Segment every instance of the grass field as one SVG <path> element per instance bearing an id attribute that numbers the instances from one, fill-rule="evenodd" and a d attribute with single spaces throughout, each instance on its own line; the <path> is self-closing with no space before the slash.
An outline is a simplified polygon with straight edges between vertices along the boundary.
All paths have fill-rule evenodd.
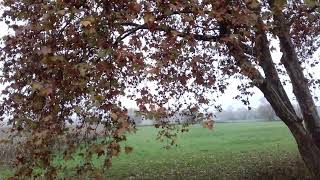
<path id="1" fill-rule="evenodd" d="M 287 128 L 280 122 L 254 122 L 250 123 L 217 123 L 214 130 L 205 129 L 198 125 L 192 127 L 189 132 L 179 135 L 177 141 L 177 145 L 167 150 L 164 147 L 165 143 L 155 140 L 157 131 L 154 127 L 140 127 L 136 134 L 130 135 L 127 142 L 124 143 L 133 147 L 134 151 L 129 154 L 122 153 L 119 157 L 113 159 L 113 166 L 107 173 L 109 179 L 307 179 L 307 171 L 299 157 L 296 145 Z"/>

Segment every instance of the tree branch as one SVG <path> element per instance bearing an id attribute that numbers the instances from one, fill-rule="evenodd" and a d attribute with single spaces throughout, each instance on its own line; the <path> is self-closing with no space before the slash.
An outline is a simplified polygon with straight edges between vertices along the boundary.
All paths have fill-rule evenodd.
<path id="1" fill-rule="evenodd" d="M 290 35 L 290 26 L 288 25 L 288 21 L 284 16 L 283 12 L 278 8 L 274 5 L 272 0 L 269 0 L 270 5 L 274 11 L 273 15 L 275 22 L 277 35 L 279 39 L 280 43 L 280 49 L 283 54 L 281 60 L 289 76 L 292 83 L 293 92 L 296 97 L 302 112 L 305 122 L 306 122 L 308 131 L 311 133 L 314 140 L 318 147 L 320 147 L 320 118 L 318 113 L 313 99 L 309 89 L 309 86 L 303 72 L 303 70 L 298 58 L 295 48 Z"/>
<path id="2" fill-rule="evenodd" d="M 240 46 L 234 43 L 227 43 L 227 45 L 230 50 L 230 52 L 235 59 L 239 66 L 241 70 L 240 74 L 241 73 L 251 79 L 255 86 L 259 88 L 267 99 L 274 109 L 277 115 L 278 116 L 287 124 L 294 122 L 299 122 L 299 119 L 295 112 L 290 109 L 289 110 L 290 106 L 287 106 L 286 103 L 281 96 L 282 96 L 277 88 L 275 88 L 273 84 L 262 76 L 261 74 L 254 66 L 244 53 Z"/>
<path id="3" fill-rule="evenodd" d="M 183 38 L 187 37 L 191 37 L 197 40 L 202 41 L 217 41 L 217 40 L 220 36 L 217 35 L 217 36 L 202 34 L 198 34 L 187 32 L 182 32 L 172 28 L 168 26 L 158 26 L 154 28 L 151 29 L 156 30 L 162 32 L 170 33 L 174 33 L 178 36 Z M 139 30 L 146 30 L 151 28 L 147 25 L 149 24 L 139 24 L 131 22 L 120 23 L 124 26 L 129 26 L 133 27 L 133 28 L 127 31 L 123 36 L 119 36 L 116 40 L 114 44 L 115 45 L 116 45 L 121 41 L 127 37 L 133 34 Z"/>
<path id="4" fill-rule="evenodd" d="M 261 18 L 258 19 L 258 25 L 259 23 L 258 29 L 256 33 L 255 46 L 255 54 L 258 60 L 260 65 L 263 69 L 264 72 L 266 76 L 266 80 L 268 81 L 274 86 L 280 97 L 284 102 L 284 103 L 287 107 L 292 113 L 296 114 L 292 104 L 289 99 L 285 90 L 284 89 L 283 85 L 282 85 L 273 61 L 269 47 L 269 43 L 265 30 L 262 29 L 263 22 Z"/>
<path id="5" fill-rule="evenodd" d="M 320 8 L 320 5 L 318 4 L 315 5 L 308 9 L 304 11 L 303 12 L 303 13 L 308 14 L 315 12 L 316 10 Z M 294 21 L 302 17 L 303 15 L 300 11 L 299 13 L 295 13 L 299 15 L 297 16 L 292 17 L 288 24 L 291 25 L 295 22 Z"/>

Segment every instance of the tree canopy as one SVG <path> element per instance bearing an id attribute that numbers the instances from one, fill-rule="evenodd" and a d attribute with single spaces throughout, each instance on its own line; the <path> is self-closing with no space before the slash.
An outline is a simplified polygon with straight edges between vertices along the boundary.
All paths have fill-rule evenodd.
<path id="1" fill-rule="evenodd" d="M 320 16 L 318 1 L 250 0 L 224 1 L 220 0 L 152 0 L 148 1 L 84 0 L 39 0 L 25 1 L 3 0 L 2 5 L 4 9 L 2 18 L 13 32 L 3 38 L 4 47 L 0 49 L 0 59 L 3 64 L 1 81 L 8 86 L 2 91 L 3 97 L 0 109 L 3 118 L 8 117 L 8 122 L 12 127 L 13 137 L 22 136 L 21 146 L 25 147 L 25 152 L 17 157 L 17 176 L 38 176 L 42 173 L 49 177 L 55 177 L 59 168 L 50 163 L 55 154 L 52 148 L 61 139 L 65 139 L 67 147 L 62 150 L 66 159 L 77 150 L 77 142 L 71 141 L 70 136 L 85 137 L 98 133 L 95 127 L 103 126 L 103 130 L 98 134 L 109 137 L 94 143 L 86 142 L 90 146 L 83 155 L 87 161 L 77 171 L 90 172 L 100 178 L 105 169 L 98 169 L 89 163 L 93 154 L 105 159 L 105 167 L 110 167 L 112 157 L 118 155 L 121 150 L 120 142 L 126 139 L 126 132 L 134 132 L 135 128 L 127 115 L 127 110 L 120 100 L 123 96 L 135 100 L 141 113 L 155 117 L 160 121 L 156 126 L 171 130 L 171 125 L 161 121 L 161 118 L 170 116 L 182 109 L 188 109 L 192 112 L 211 106 L 220 109 L 221 102 L 215 102 L 216 97 L 223 93 L 228 85 L 226 79 L 231 77 L 250 80 L 237 88 L 242 94 L 236 97 L 248 106 L 248 88 L 258 87 L 272 106 L 278 117 L 287 124 L 299 144 L 302 136 L 309 132 L 312 137 L 309 145 L 315 144 L 320 148 L 320 120 L 315 108 L 311 87 L 318 88 L 320 81 L 309 74 L 305 74 L 305 69 L 318 66 L 319 59 L 312 58 L 320 46 Z M 290 82 L 302 112 L 302 117 L 297 116 L 283 85 Z M 276 45 L 270 44 L 271 39 L 277 39 L 283 56 L 279 63 L 270 56 Z M 317 164 L 301 151 L 309 169 L 320 166 L 307 164 Z M 320 157 L 320 150 L 316 146 L 312 157 Z M 175 137 L 175 132 L 160 134 L 169 138 Z M 36 174 L 35 168 L 45 169 L 40 174 Z M 309 127 L 305 128 L 299 124 L 304 120 Z M 130 152 L 132 147 L 126 147 L 125 151 Z M 75 132 L 70 131 L 70 127 L 75 127 Z"/>

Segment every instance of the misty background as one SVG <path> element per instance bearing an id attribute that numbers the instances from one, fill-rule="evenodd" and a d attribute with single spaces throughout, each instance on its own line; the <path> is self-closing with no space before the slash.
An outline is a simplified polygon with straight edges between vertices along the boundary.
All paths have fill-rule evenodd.
<path id="1" fill-rule="evenodd" d="M 258 89 L 254 87 L 250 89 L 251 94 L 246 97 L 250 103 L 249 105 L 244 105 L 244 103 L 239 100 L 235 99 L 235 97 L 240 95 L 243 96 L 238 89 L 240 85 L 246 81 L 245 79 L 241 80 L 233 78 L 230 78 L 228 81 L 229 85 L 226 90 L 221 96 L 217 97 L 216 102 L 221 104 L 222 112 L 217 111 L 214 107 L 208 109 L 208 111 L 214 114 L 213 119 L 217 122 L 251 121 L 266 121 L 279 120 L 269 103 L 265 99 L 262 94 Z M 135 121 L 137 125 L 150 125 L 154 123 L 153 118 L 143 116 L 137 112 L 137 106 L 135 101 L 131 100 L 126 97 L 121 97 L 120 100 L 124 106 L 128 109 L 128 114 L 131 119 Z M 184 121 L 193 121 L 197 122 L 200 118 L 199 117 L 200 112 L 193 114 L 187 111 L 183 112 L 183 111 L 178 113 L 168 120 L 173 123 L 181 123 Z M 275 63 L 279 63 L 282 54 L 279 48 L 277 39 L 272 39 L 271 44 L 276 50 L 272 52 L 272 56 L 275 62 Z M 299 115 L 299 109 L 295 100 L 290 83 L 284 86 L 288 94 Z M 0 21 L 0 39 L 4 36 L 12 33 L 4 22 Z M 320 78 L 320 67 L 318 66 L 312 69 L 306 68 L 309 73 L 313 74 L 315 78 Z M 320 58 L 320 49 L 315 53 L 314 58 Z M 313 91 L 313 96 L 315 97 L 320 94 L 318 89 Z M 318 110 L 320 110 L 320 103 L 315 98 Z M 0 91 L 4 89 L 6 85 L 0 84 Z M 0 78 L 2 75 L 1 67 L 4 65 L 0 63 Z M 0 43 L 0 47 L 3 47 L 3 42 L 1 39 Z M 3 97 L 0 93 L 0 102 Z M 288 79 L 288 77 L 280 77 L 283 79 Z M 0 9 L 0 14 L 2 14 L 2 9 Z M 247 110 L 249 106 L 252 110 Z"/>

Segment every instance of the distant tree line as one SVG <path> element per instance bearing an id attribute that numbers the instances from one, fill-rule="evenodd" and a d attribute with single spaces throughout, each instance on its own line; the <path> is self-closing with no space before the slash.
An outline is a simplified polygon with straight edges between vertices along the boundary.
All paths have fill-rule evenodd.
<path id="1" fill-rule="evenodd" d="M 276 116 L 276 115 L 271 106 L 267 104 L 262 104 L 256 108 L 252 108 L 251 111 L 244 107 L 238 108 L 228 108 L 224 110 L 221 112 L 216 113 L 216 117 L 217 121 L 222 121 L 239 120 L 254 120 L 271 121 L 280 119 Z"/>
<path id="2" fill-rule="evenodd" d="M 188 110 L 183 110 L 179 112 L 170 117 L 166 118 L 162 118 L 161 121 L 166 121 L 170 123 L 178 124 L 187 123 L 192 124 L 202 122 L 203 118 L 204 118 L 203 113 L 197 112 L 192 112 Z M 137 125 L 151 125 L 155 123 L 155 120 L 156 118 L 149 115 L 150 116 L 145 116 L 141 113 L 135 109 L 131 109 L 133 108 L 129 109 L 128 110 L 128 115 L 131 121 L 135 121 L 133 122 Z"/>
<path id="3" fill-rule="evenodd" d="M 249 111 L 247 107 L 241 107 L 235 108 L 231 106 L 225 109 L 220 112 L 214 112 L 213 114 L 215 115 L 214 120 L 223 122 L 224 121 L 243 121 L 247 120 L 264 121 L 273 121 L 280 120 L 274 111 L 269 103 L 262 99 L 260 101 L 260 105 L 256 107 L 251 108 Z M 198 112 L 191 112 L 187 110 L 180 111 L 182 112 L 177 113 L 173 116 L 166 119 L 166 121 L 177 124 L 182 123 L 197 123 L 202 122 L 203 118 L 202 113 Z M 128 114 L 131 120 L 135 122 L 136 125 L 151 125 L 155 122 L 153 117 L 145 117 L 135 109 L 128 109 Z M 300 117 L 302 116 L 300 108 L 296 104 L 295 110 Z M 317 109 L 320 110 L 320 106 L 318 106 Z"/>

